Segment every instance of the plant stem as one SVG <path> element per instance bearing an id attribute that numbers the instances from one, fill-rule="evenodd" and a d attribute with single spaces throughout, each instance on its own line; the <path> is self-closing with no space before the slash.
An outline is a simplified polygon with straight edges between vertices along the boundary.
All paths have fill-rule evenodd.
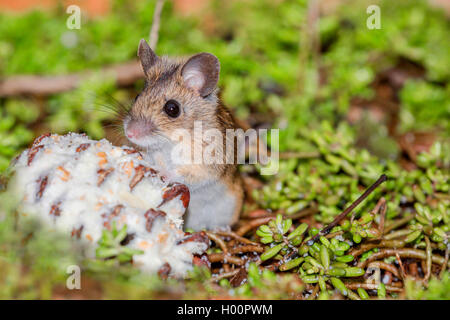
<path id="1" fill-rule="evenodd" d="M 161 18 L 161 14 L 164 3 L 164 0 L 158 0 L 155 6 L 155 10 L 154 12 L 152 24 L 149 36 L 149 40 L 150 42 L 149 44 L 151 48 L 152 48 L 155 52 L 158 41 L 159 35 L 159 31 Z"/>
<path id="2" fill-rule="evenodd" d="M 308 241 L 308 245 L 311 245 L 321 236 L 328 234 L 330 230 L 334 227 L 350 213 L 357 206 L 371 194 L 379 185 L 387 180 L 387 176 L 384 174 L 382 174 L 373 185 L 372 185 L 355 201 L 347 208 L 332 221 L 329 225 L 324 228 L 317 234 Z"/>

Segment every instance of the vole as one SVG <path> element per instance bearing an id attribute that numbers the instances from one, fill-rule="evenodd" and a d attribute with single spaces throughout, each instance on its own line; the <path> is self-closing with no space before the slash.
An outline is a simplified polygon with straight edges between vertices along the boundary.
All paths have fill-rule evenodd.
<path id="1" fill-rule="evenodd" d="M 179 141 L 171 137 L 176 129 L 186 129 L 194 135 L 194 123 L 201 124 L 203 130 L 217 129 L 226 137 L 225 130 L 237 128 L 232 115 L 228 109 L 220 103 L 217 95 L 220 66 L 219 60 L 211 53 L 200 53 L 188 58 L 172 59 L 157 56 L 143 38 L 139 43 L 138 54 L 145 76 L 145 87 L 136 98 L 124 121 L 124 132 L 129 141 L 138 146 L 149 159 L 166 172 L 170 179 L 186 184 L 190 191 L 190 201 L 185 219 L 185 227 L 196 230 L 228 228 L 238 220 L 243 202 L 243 185 L 234 159 L 217 163 L 207 164 L 203 163 L 177 164 L 171 155 L 174 147 Z M 225 139 L 213 142 L 225 148 Z"/>

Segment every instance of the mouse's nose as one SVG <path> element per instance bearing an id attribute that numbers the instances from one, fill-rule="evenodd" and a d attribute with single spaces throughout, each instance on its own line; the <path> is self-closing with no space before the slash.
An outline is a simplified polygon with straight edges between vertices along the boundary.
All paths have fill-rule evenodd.
<path id="1" fill-rule="evenodd" d="M 130 138 L 137 138 L 139 136 L 139 132 L 137 130 L 133 129 L 128 129 L 126 133 L 127 137 Z"/>
<path id="2" fill-rule="evenodd" d="M 126 128 L 125 133 L 128 138 L 131 138 L 136 139 L 144 137 L 144 136 L 149 134 L 151 131 L 152 126 L 148 123 L 143 121 L 135 120 L 130 120 L 127 125 Z"/>

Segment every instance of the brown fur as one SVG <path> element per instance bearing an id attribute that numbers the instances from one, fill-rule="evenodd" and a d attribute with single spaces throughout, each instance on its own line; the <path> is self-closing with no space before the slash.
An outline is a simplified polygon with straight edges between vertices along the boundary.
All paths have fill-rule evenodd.
<path id="1" fill-rule="evenodd" d="M 146 70 L 146 85 L 135 101 L 129 113 L 130 119 L 144 121 L 153 127 L 153 132 L 168 138 L 177 128 L 183 128 L 193 132 L 193 125 L 195 121 L 202 121 L 203 130 L 212 129 L 218 129 L 225 136 L 226 129 L 233 129 L 237 127 L 230 111 L 218 101 L 216 88 L 209 96 L 203 97 L 195 90 L 186 86 L 182 74 L 182 68 L 188 59 L 170 59 L 162 57 L 157 59 L 151 67 Z M 243 189 L 242 180 L 238 171 L 236 161 L 232 164 L 197 164 L 185 165 L 177 168 L 177 173 L 183 176 L 188 183 L 195 183 L 212 178 L 225 184 L 228 191 L 236 200 L 236 207 L 233 217 L 233 222 L 237 222 L 243 203 Z M 181 107 L 181 115 L 174 119 L 167 116 L 163 109 L 164 104 L 171 99 L 178 101 Z M 223 141 L 223 150 L 225 150 L 225 141 Z M 236 158 L 236 143 L 235 145 L 235 160 Z M 226 155 L 221 155 L 224 159 Z"/>

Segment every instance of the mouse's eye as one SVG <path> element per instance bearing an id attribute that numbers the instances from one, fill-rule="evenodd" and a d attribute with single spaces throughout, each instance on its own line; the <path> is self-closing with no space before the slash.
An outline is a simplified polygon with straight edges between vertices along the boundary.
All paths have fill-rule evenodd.
<path id="1" fill-rule="evenodd" d="M 180 114 L 180 106 L 178 102 L 174 100 L 168 100 L 164 106 L 164 111 L 169 117 L 174 118 L 178 117 Z"/>

